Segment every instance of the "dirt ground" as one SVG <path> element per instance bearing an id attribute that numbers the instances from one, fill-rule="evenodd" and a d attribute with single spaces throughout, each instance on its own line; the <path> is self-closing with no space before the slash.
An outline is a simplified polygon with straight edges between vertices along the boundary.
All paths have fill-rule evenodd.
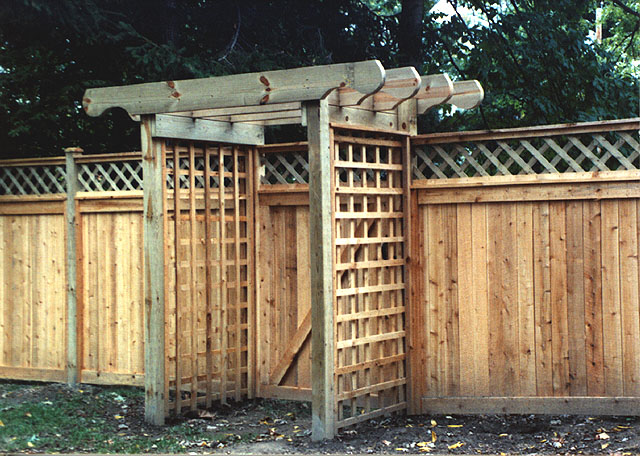
<path id="1" fill-rule="evenodd" d="M 334 441 L 320 443 L 312 442 L 310 435 L 310 404 L 283 401 L 257 400 L 217 407 L 198 414 L 172 419 L 163 428 L 144 424 L 144 398 L 141 390 L 108 388 L 83 385 L 75 389 L 60 384 L 12 383 L 0 383 L 0 451 L 49 452 L 146 452 L 221 453 L 225 454 L 322 453 L 363 454 L 369 453 L 524 454 L 544 453 L 551 454 L 605 454 L 634 455 L 640 453 L 640 417 L 517 416 L 399 416 L 379 419 L 342 430 Z M 12 430 L 10 421 L 24 415 L 33 420 L 39 412 L 37 406 L 52 407 L 63 403 L 80 404 L 64 410 L 64 416 L 90 423 L 102 423 L 97 436 L 87 443 L 85 437 L 67 438 L 61 434 L 72 431 L 56 428 L 56 422 L 45 423 L 45 427 L 16 425 Z M 19 442 L 18 432 L 35 433 L 25 448 L 7 446 L 10 441 Z M 125 442 L 137 443 L 128 447 Z"/>

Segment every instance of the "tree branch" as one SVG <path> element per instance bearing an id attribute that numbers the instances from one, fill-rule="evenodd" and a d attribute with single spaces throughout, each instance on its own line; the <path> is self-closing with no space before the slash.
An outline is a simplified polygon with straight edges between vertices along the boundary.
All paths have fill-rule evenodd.
<path id="1" fill-rule="evenodd" d="M 628 13 L 640 18 L 640 12 L 638 12 L 626 5 L 620 0 L 609 0 L 613 3 Z"/>
<path id="2" fill-rule="evenodd" d="M 465 74 L 456 63 L 449 47 L 445 40 L 441 40 L 444 46 L 446 52 L 449 58 L 451 63 L 454 67 L 460 76 L 464 79 L 468 79 Z M 480 105 L 480 114 L 484 125 L 486 129 L 491 129 L 486 118 L 483 107 L 484 106 Z"/>
<path id="3" fill-rule="evenodd" d="M 241 23 L 241 18 L 240 7 L 236 2 L 236 14 L 237 16 L 234 33 L 230 42 L 225 49 L 223 55 L 217 61 L 226 60 L 228 55 L 232 52 L 234 48 L 237 43 L 239 35 Z"/>
<path id="4" fill-rule="evenodd" d="M 640 30 L 640 20 L 636 22 L 636 25 L 633 31 L 630 36 L 629 42 L 621 54 L 625 54 L 628 50 L 633 44 L 636 33 Z"/>

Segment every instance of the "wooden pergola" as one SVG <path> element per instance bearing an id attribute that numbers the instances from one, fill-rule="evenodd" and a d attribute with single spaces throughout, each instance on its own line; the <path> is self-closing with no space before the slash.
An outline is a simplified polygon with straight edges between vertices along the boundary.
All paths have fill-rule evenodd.
<path id="1" fill-rule="evenodd" d="M 255 324 L 257 250 L 250 239 L 257 225 L 251 202 L 256 192 L 253 182 L 259 165 L 255 147 L 264 144 L 266 126 L 293 124 L 306 125 L 308 138 L 310 279 L 312 366 L 312 428 L 314 440 L 334 437 L 337 428 L 406 407 L 412 386 L 392 400 L 375 392 L 404 386 L 403 378 L 371 380 L 365 388 L 337 394 L 336 377 L 349 369 L 338 366 L 338 351 L 349 347 L 348 341 L 337 341 L 337 324 L 346 318 L 335 311 L 349 291 L 336 292 L 340 280 L 352 281 L 347 290 L 391 292 L 405 302 L 397 313 L 401 319 L 411 319 L 408 302 L 408 263 L 410 222 L 410 163 L 409 138 L 417 133 L 417 116 L 440 104 L 449 103 L 461 109 L 475 108 L 483 99 L 483 89 L 477 81 L 452 82 L 446 74 L 422 76 L 412 67 L 385 70 L 378 60 L 367 61 L 190 80 L 158 82 L 87 90 L 82 103 L 89 116 L 98 116 L 110 108 L 124 108 L 133 119 L 140 120 L 144 178 L 145 358 L 146 420 L 161 425 L 168 411 L 170 393 L 179 412 L 184 402 L 197 407 L 201 382 L 191 379 L 190 396 L 184 398 L 179 350 L 171 361 L 168 355 L 169 257 L 178 255 L 182 239 L 178 221 L 171 232 L 171 203 L 174 220 L 191 219 L 190 238 L 183 231 L 193 262 L 198 257 L 196 236 L 204 236 L 207 284 L 216 273 L 212 270 L 209 244 L 232 245 L 235 253 L 220 261 L 222 322 L 232 321 L 237 328 L 235 339 L 229 338 L 226 328 L 220 328 L 221 352 L 235 343 L 237 352 L 223 355 L 217 369 L 211 359 L 212 310 L 207 310 L 207 343 L 206 404 L 210 404 L 211 377 L 220 374 L 221 400 L 226 400 L 226 383 L 235 377 L 236 400 L 245 386 L 250 397 L 253 393 L 256 348 L 260 343 Z M 365 266 L 337 266 L 337 245 L 346 245 L 348 255 L 357 255 L 356 246 L 368 243 L 387 253 L 389 242 L 396 242 L 395 253 L 362 263 L 378 269 L 386 265 L 400 268 L 392 283 L 369 284 L 359 274 L 344 280 L 343 271 Z M 391 147 L 400 144 L 398 160 L 377 157 L 368 163 L 365 147 L 380 145 Z M 398 224 L 376 237 L 363 233 L 358 220 L 366 220 L 365 227 L 372 227 L 376 219 L 393 220 Z M 197 168 L 193 142 L 219 145 L 217 149 L 203 148 L 204 169 Z M 402 360 L 397 372 L 412 369 L 404 356 L 385 354 L 385 362 Z M 406 354 L 403 327 L 394 329 L 396 347 Z M 359 310 L 369 318 L 389 316 L 391 311 Z M 192 272 L 184 286 L 195 295 L 197 273 Z M 191 142 L 185 150 L 167 148 L 169 140 Z M 170 389 L 167 365 L 170 361 L 179 369 Z M 349 402 L 352 415 L 344 418 L 336 408 Z M 351 369 L 368 369 L 378 361 L 373 357 Z M 214 291 L 205 286 L 207 309 L 218 309 L 210 304 Z M 402 178 L 394 185 L 380 182 L 395 173 Z M 365 185 L 367 168 L 377 170 L 376 178 Z M 246 335 L 248 350 L 246 363 L 239 348 Z M 194 231 L 198 216 L 206 222 L 201 234 Z M 237 362 L 234 373 L 224 373 L 230 362 Z M 365 194 L 378 201 L 369 210 Z M 364 147 L 357 160 L 352 145 Z M 216 233 L 210 230 L 216 216 L 220 221 Z M 180 266 L 176 263 L 175 282 L 180 282 Z M 373 333 L 363 343 L 381 339 Z M 338 144 L 344 145 L 344 156 L 338 156 Z M 194 328 L 191 347 L 197 346 Z M 244 304 L 230 302 L 243 296 Z M 246 250 L 247 259 L 242 260 L 239 252 Z M 173 155 L 173 170 L 166 164 Z M 175 291 L 176 310 L 181 305 Z M 189 363 L 198 363 L 194 352 Z M 209 169 L 215 159 L 218 167 Z M 245 365 L 247 378 L 241 376 Z M 228 151 L 220 145 L 231 145 Z"/>

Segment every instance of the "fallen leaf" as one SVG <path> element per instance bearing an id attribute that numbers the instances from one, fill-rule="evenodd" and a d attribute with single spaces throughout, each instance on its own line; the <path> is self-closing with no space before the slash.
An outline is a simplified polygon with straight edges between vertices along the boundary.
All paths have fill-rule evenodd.
<path id="1" fill-rule="evenodd" d="M 618 425 L 612 429 L 612 431 L 617 432 L 621 432 L 627 429 L 629 429 L 632 427 L 628 426 Z"/>
<path id="2" fill-rule="evenodd" d="M 501 433 L 503 434 L 499 434 L 499 437 L 506 437 L 509 435 L 506 433 Z"/>
<path id="3" fill-rule="evenodd" d="M 456 449 L 461 447 L 466 444 L 465 443 L 459 442 L 456 443 L 448 446 L 448 449 Z"/>
<path id="4" fill-rule="evenodd" d="M 408 424 L 404 427 L 408 428 L 412 428 L 414 426 L 412 424 Z"/>
<path id="5" fill-rule="evenodd" d="M 27 442 L 27 446 L 31 448 L 35 447 L 33 446 L 35 445 L 31 442 Z"/>
<path id="6" fill-rule="evenodd" d="M 596 435 L 596 440 L 606 440 L 610 438 L 608 434 L 604 432 L 602 432 Z"/>
<path id="7" fill-rule="evenodd" d="M 419 442 L 415 444 L 417 445 L 416 446 L 420 448 L 425 447 L 429 444 L 426 442 Z"/>
<path id="8" fill-rule="evenodd" d="M 423 447 L 422 447 L 418 450 L 421 452 L 430 452 L 431 450 L 431 448 L 427 446 Z"/>
<path id="9" fill-rule="evenodd" d="M 5 426 L 3 422 L 2 421 L 1 419 L 0 422 L 0 427 L 4 427 Z"/>
<path id="10" fill-rule="evenodd" d="M 114 418 L 120 420 L 118 419 L 123 419 L 124 417 L 120 415 L 114 415 Z"/>
<path id="11" fill-rule="evenodd" d="M 211 412 L 207 410 L 198 410 L 198 412 L 197 413 L 199 418 L 204 419 L 210 419 L 212 420 L 217 416 L 216 413 Z"/>
<path id="12" fill-rule="evenodd" d="M 432 443 L 435 443 L 437 439 L 437 437 L 435 431 L 432 430 L 431 433 L 431 439 Z"/>
<path id="13" fill-rule="evenodd" d="M 386 446 L 388 446 L 392 443 L 391 442 L 387 440 L 382 440 L 384 441 L 380 442 Z"/>
<path id="14" fill-rule="evenodd" d="M 607 441 L 607 443 L 602 443 L 601 445 L 601 449 L 605 449 L 610 445 Z"/>
<path id="15" fill-rule="evenodd" d="M 405 448 L 395 448 L 396 451 L 402 452 L 406 452 L 409 450 Z"/>
<path id="16" fill-rule="evenodd" d="M 432 427 L 433 427 L 437 426 L 437 422 L 435 420 L 431 420 L 431 422 L 430 422 Z"/>
<path id="17" fill-rule="evenodd" d="M 447 425 L 447 427 L 452 428 L 458 428 L 463 427 L 463 425 L 455 424 L 450 424 L 452 425 Z"/>
<path id="18" fill-rule="evenodd" d="M 30 417 L 32 417 L 32 414 L 30 412 L 26 412 L 25 415 L 25 416 Z"/>

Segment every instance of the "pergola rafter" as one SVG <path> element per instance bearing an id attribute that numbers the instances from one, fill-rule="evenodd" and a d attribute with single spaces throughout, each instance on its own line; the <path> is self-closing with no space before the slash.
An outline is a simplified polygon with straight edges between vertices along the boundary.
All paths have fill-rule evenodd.
<path id="1" fill-rule="evenodd" d="M 449 102 L 461 109 L 472 109 L 482 101 L 484 94 L 478 81 L 452 82 L 446 74 L 420 76 L 413 66 L 385 70 L 378 60 L 368 61 L 188 80 L 157 82 L 118 87 L 88 89 L 83 98 L 83 106 L 88 115 L 97 116 L 112 108 L 124 108 L 135 120 L 146 114 L 159 114 L 216 122 L 212 123 L 195 122 L 191 126 L 183 121 L 164 120 L 161 124 L 188 127 L 188 134 L 192 136 L 195 130 L 222 131 L 220 141 L 254 144 L 260 144 L 260 135 L 256 133 L 255 127 L 292 124 L 307 125 L 303 102 L 327 99 L 331 122 L 368 126 L 389 130 L 403 130 L 402 122 L 398 120 L 398 112 L 405 111 L 407 106 L 417 103 L 416 113 L 421 114 L 438 105 Z M 183 134 L 178 128 L 170 137 Z M 247 135 L 255 137 L 253 141 L 247 142 Z M 238 142 L 232 139 L 236 133 L 239 137 Z M 411 125 L 405 122 L 405 130 Z"/>

